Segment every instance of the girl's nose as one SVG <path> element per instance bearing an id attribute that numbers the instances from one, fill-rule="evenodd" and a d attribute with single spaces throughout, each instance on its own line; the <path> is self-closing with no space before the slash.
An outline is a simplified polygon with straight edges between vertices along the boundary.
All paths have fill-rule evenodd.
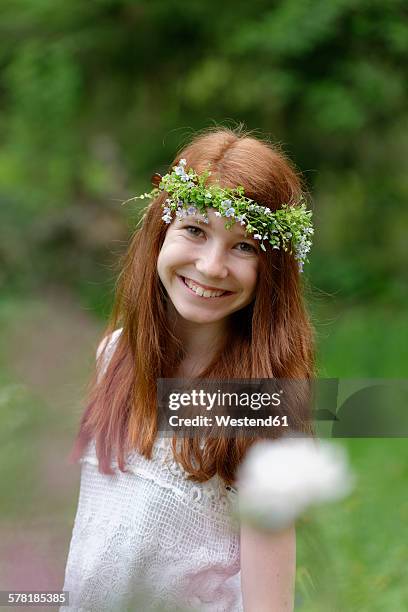
<path id="1" fill-rule="evenodd" d="M 228 269 L 226 263 L 226 256 L 225 251 L 222 245 L 213 244 L 212 245 L 208 244 L 206 245 L 196 262 L 196 270 L 204 277 L 210 279 L 212 278 L 223 279 L 228 275 Z"/>

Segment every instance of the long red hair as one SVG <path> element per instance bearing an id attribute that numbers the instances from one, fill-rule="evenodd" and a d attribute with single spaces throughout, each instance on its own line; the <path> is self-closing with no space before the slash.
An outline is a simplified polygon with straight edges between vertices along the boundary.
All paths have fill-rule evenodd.
<path id="1" fill-rule="evenodd" d="M 121 327 L 122 331 L 106 371 L 99 381 L 97 374 L 104 356 L 102 352 L 90 385 L 87 404 L 71 456 L 74 461 L 78 459 L 91 438 L 95 438 L 100 472 L 113 473 L 110 464 L 114 452 L 120 469 L 125 470 L 125 454 L 134 448 L 149 459 L 157 433 L 157 413 L 156 382 L 159 377 L 172 377 L 183 357 L 183 346 L 168 328 L 165 294 L 156 270 L 157 259 L 168 227 L 162 220 L 162 207 L 166 194 L 162 193 L 149 205 L 139 228 L 132 237 L 121 264 L 113 309 L 104 337 Z M 304 304 L 302 280 L 294 257 L 285 251 L 268 249 L 259 255 L 259 274 L 255 300 L 248 306 L 230 316 L 229 341 L 200 375 L 204 378 L 234 379 L 255 378 L 310 379 L 314 373 L 314 348 L 313 331 Z M 287 158 L 278 148 L 239 129 L 214 128 L 197 135 L 176 157 L 171 166 L 176 165 L 181 158 L 185 158 L 189 167 L 200 173 L 210 166 L 211 174 L 209 181 L 217 181 L 224 187 L 244 186 L 246 196 L 274 211 L 284 203 L 295 204 L 304 193 L 301 178 Z M 234 438 L 208 438 L 202 449 L 198 439 L 186 438 L 179 447 L 173 444 L 174 456 L 194 480 L 205 481 L 217 473 L 228 484 L 233 484 L 237 467 L 251 442 L 242 436 Z M 300 413 L 296 417 L 300 428 L 308 429 L 307 420 Z"/>

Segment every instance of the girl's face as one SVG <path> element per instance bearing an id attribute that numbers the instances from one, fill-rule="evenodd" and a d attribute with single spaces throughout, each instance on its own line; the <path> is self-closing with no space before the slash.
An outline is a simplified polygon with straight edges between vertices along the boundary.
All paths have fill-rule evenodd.
<path id="1" fill-rule="evenodd" d="M 208 209 L 209 224 L 204 223 L 201 214 L 186 217 L 182 220 L 174 220 L 168 228 L 157 262 L 158 275 L 171 301 L 179 315 L 190 322 L 201 323 L 214 323 L 247 306 L 254 298 L 257 280 L 260 250 L 257 241 L 245 236 L 244 227 L 236 222 L 230 230 L 225 229 L 226 218 L 215 216 L 213 209 Z"/>

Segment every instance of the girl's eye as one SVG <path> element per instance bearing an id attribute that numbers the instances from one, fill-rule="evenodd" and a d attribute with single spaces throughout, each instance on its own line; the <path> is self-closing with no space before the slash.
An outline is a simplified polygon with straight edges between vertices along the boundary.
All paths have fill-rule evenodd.
<path id="1" fill-rule="evenodd" d="M 201 234 L 199 233 L 203 233 L 201 229 L 195 226 L 186 226 L 185 228 L 189 234 L 195 237 L 197 237 Z"/>
<path id="2" fill-rule="evenodd" d="M 237 245 L 245 248 L 241 248 L 237 249 L 239 250 L 246 253 L 258 253 L 257 248 L 252 245 L 248 243 L 244 242 L 241 242 Z"/>

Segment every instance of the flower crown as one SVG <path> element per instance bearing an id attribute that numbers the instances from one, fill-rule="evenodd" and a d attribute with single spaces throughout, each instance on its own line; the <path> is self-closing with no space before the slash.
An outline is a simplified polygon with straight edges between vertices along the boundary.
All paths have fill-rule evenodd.
<path id="1" fill-rule="evenodd" d="M 269 242 L 273 249 L 282 249 L 293 253 L 301 272 L 312 244 L 310 238 L 314 232 L 311 219 L 312 212 L 306 209 L 306 203 L 303 196 L 296 205 L 282 204 L 281 208 L 275 211 L 257 204 L 251 199 L 245 196 L 243 187 L 223 188 L 216 184 L 206 185 L 206 180 L 212 173 L 208 170 L 199 175 L 191 168 L 186 172 L 186 160 L 182 158 L 172 172 L 162 177 L 158 174 L 153 175 L 152 182 L 157 186 L 149 193 L 145 193 L 132 199 L 154 198 L 164 191 L 169 196 L 163 204 L 163 221 L 169 225 L 173 219 L 172 212 L 180 220 L 187 216 L 199 213 L 204 216 L 204 222 L 208 223 L 207 208 L 215 209 L 215 216 L 228 218 L 225 228 L 229 230 L 236 221 L 245 226 L 245 232 L 260 242 L 260 248 L 266 252 L 265 241 Z"/>

